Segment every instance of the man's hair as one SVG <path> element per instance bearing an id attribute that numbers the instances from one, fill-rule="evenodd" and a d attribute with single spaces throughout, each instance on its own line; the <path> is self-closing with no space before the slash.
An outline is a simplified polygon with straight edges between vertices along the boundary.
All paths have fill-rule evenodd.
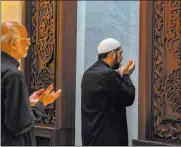
<path id="1" fill-rule="evenodd" d="M 99 59 L 104 59 L 113 51 L 118 52 L 116 51 L 120 50 L 120 47 L 116 48 L 116 49 L 105 53 L 99 54 L 98 55 L 98 59 L 101 60 Z"/>
<path id="2" fill-rule="evenodd" d="M 6 21 L 8 22 L 5 22 L 1 24 L 1 43 L 7 42 L 11 41 L 9 40 L 14 37 L 19 33 L 18 28 L 23 26 L 20 24 L 21 23 L 10 21 Z"/>

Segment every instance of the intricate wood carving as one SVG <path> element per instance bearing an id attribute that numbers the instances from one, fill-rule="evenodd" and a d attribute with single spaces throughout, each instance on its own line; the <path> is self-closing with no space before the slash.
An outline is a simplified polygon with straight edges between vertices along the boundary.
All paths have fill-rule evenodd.
<path id="1" fill-rule="evenodd" d="M 31 54 L 32 52 L 31 61 L 31 92 L 32 92 L 42 88 L 47 88 L 49 84 L 54 83 L 55 83 L 56 79 L 55 78 L 55 54 L 56 50 L 55 39 L 55 33 L 56 25 L 55 27 L 56 15 L 56 1 L 48 0 L 43 1 L 37 0 L 33 1 L 32 2 L 32 28 L 31 43 L 32 41 L 31 48 Z M 56 121 L 56 117 L 55 108 L 53 105 L 52 107 L 48 107 L 44 112 L 41 118 L 36 123 L 48 124 L 52 124 L 55 125 Z"/>
<path id="2" fill-rule="evenodd" d="M 31 1 L 23 1 L 23 7 L 25 12 L 23 17 L 25 25 L 31 38 L 31 44 L 28 55 L 22 63 L 22 69 L 24 72 L 25 78 L 30 95 L 32 92 L 41 88 L 46 88 L 50 83 L 54 84 L 55 89 L 62 89 L 62 93 L 61 98 L 57 99 L 55 103 L 47 108 L 43 113 L 42 117 L 37 122 L 34 128 L 35 130 L 35 135 L 39 137 L 37 137 L 37 143 L 41 143 L 38 145 L 50 145 L 49 142 L 41 141 L 45 137 L 44 134 L 50 138 L 51 145 L 74 145 L 75 137 L 75 103 L 76 63 L 76 53 L 77 19 L 77 1 L 66 1 L 44 0 L 35 0 Z"/>
<path id="3" fill-rule="evenodd" d="M 174 145 L 181 145 L 181 132 L 180 128 L 181 124 L 180 111 L 180 98 L 181 100 L 180 89 L 181 72 L 180 61 L 181 54 L 180 47 L 181 49 L 180 38 L 181 34 L 180 29 L 181 18 L 180 9 L 180 1 L 176 0 L 171 0 L 167 1 L 163 0 L 157 0 L 153 1 L 140 1 L 140 37 L 139 80 L 139 132 L 138 139 L 133 139 L 133 145 L 140 145 L 138 146 L 147 145 L 167 146 Z"/>
<path id="4" fill-rule="evenodd" d="M 154 41 L 153 54 L 153 67 L 152 72 L 153 76 L 152 83 L 153 94 L 152 106 L 153 109 L 152 113 L 153 121 L 152 125 L 153 131 L 153 138 L 165 139 L 169 141 L 171 140 L 175 140 L 179 141 L 181 137 L 181 85 L 180 81 L 181 77 L 181 34 L 180 30 L 181 20 L 181 8 L 180 1 L 171 0 L 171 1 L 156 0 L 154 4 L 154 38 L 153 43 Z"/>

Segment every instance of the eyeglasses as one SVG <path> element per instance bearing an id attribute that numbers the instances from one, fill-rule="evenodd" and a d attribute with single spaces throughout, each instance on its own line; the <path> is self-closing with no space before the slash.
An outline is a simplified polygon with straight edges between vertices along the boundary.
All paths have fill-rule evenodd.
<path id="1" fill-rule="evenodd" d="M 13 38 L 13 39 L 26 40 L 30 41 L 30 38 L 28 37 L 22 38 L 24 37 L 15 37 L 17 38 Z"/>

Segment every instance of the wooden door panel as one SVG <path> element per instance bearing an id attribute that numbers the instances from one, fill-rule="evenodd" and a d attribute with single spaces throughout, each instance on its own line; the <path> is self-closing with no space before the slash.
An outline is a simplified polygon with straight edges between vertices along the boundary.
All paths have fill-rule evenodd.
<path id="1" fill-rule="evenodd" d="M 181 77 L 181 60 L 181 48 L 180 31 L 181 19 L 180 21 L 181 14 L 180 5 L 180 1 L 155 1 L 154 6 L 154 22 L 153 29 L 154 27 L 153 38 L 153 55 L 152 62 L 153 60 L 152 71 L 152 106 L 152 133 L 152 137 L 166 140 L 171 141 L 175 140 L 179 142 L 181 133 L 180 130 L 181 116 L 180 118 L 181 112 L 181 85 L 180 81 Z"/>
<path id="2" fill-rule="evenodd" d="M 177 145 L 181 145 L 181 27 L 181 2 L 178 0 L 157 0 L 153 1 L 141 1 L 140 8 L 140 45 L 139 88 L 139 131 L 138 140 L 134 139 L 133 141 L 133 145 L 148 145 L 152 144 L 157 145 L 170 145 L 172 144 Z"/>
<path id="3" fill-rule="evenodd" d="M 48 106 L 43 113 L 39 120 L 36 121 L 35 131 L 38 145 L 44 145 L 43 143 L 50 145 L 74 145 L 75 123 L 75 92 L 76 70 L 76 49 L 77 15 L 77 1 L 36 0 L 31 1 L 23 1 L 23 20 L 24 24 L 28 30 L 31 40 L 31 44 L 28 55 L 22 64 L 22 69 L 24 73 L 28 88 L 30 94 L 39 89 L 43 88 L 47 88 L 49 84 L 53 84 L 56 89 L 53 90 L 62 89 L 62 93 L 61 98 L 54 103 Z"/>

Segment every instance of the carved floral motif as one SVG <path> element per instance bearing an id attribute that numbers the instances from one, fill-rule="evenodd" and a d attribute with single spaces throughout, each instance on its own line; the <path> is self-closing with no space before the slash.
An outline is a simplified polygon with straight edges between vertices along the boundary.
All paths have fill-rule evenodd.
<path id="1" fill-rule="evenodd" d="M 54 75 L 54 71 L 50 68 L 53 63 L 55 56 L 54 58 L 55 46 L 55 15 L 56 1 L 50 0 L 46 0 L 42 1 L 40 0 L 34 0 L 36 1 L 32 1 L 32 33 L 31 38 L 32 42 L 31 49 L 32 54 L 31 59 L 31 91 L 35 91 L 41 88 L 47 88 L 49 84 L 54 83 L 55 79 Z M 55 124 L 56 122 L 55 118 L 56 118 L 55 108 L 47 108 L 43 113 L 40 120 L 37 121 L 37 123 L 50 124 Z"/>
<path id="2" fill-rule="evenodd" d="M 181 42 L 180 38 L 181 34 L 180 29 L 181 22 L 180 18 L 181 14 L 180 8 L 181 9 L 180 1 L 176 1 L 172 0 L 167 2 L 163 0 L 156 0 L 154 3 L 154 35 L 153 58 L 153 77 L 152 81 L 153 85 L 153 102 L 152 106 L 153 110 L 152 112 L 153 122 L 153 136 L 151 137 L 173 140 L 179 140 L 179 135 L 181 138 L 181 123 L 179 122 L 181 119 L 180 115 L 181 113 L 181 85 L 180 81 L 181 77 L 180 61 L 181 57 Z M 172 113 L 176 113 L 178 117 L 174 118 L 173 117 L 173 121 L 163 121 L 163 112 L 165 105 L 165 101 L 170 104 L 172 109 Z M 166 61 L 167 57 L 167 53 L 171 55 L 177 61 L 174 66 L 176 68 L 170 72 L 167 67 L 168 66 Z M 168 23 L 168 29 L 165 29 L 165 23 Z M 164 16 L 167 8 L 168 16 Z"/>

